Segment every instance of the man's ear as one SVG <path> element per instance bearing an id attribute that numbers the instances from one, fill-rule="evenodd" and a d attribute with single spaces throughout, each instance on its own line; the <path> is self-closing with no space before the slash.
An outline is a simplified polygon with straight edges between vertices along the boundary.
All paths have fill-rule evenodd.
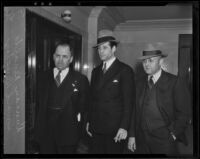
<path id="1" fill-rule="evenodd" d="M 113 53 L 116 52 L 116 46 L 114 46 L 113 45 L 112 50 Z"/>
<path id="2" fill-rule="evenodd" d="M 71 56 L 70 61 L 71 64 L 73 60 L 73 56 Z"/>
<path id="3" fill-rule="evenodd" d="M 159 65 L 162 66 L 164 59 L 161 57 L 159 60 Z"/>

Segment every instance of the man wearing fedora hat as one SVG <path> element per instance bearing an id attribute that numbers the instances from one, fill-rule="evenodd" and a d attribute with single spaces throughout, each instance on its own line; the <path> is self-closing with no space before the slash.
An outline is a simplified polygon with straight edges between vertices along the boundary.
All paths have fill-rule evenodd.
<path id="1" fill-rule="evenodd" d="M 91 138 L 91 153 L 103 153 L 109 154 L 122 153 L 125 146 L 125 140 L 127 137 L 127 131 L 129 127 L 130 119 L 131 115 L 131 111 L 134 105 L 135 98 L 135 94 L 134 73 L 131 67 L 119 61 L 115 56 L 116 49 L 119 42 L 115 38 L 112 31 L 108 30 L 103 30 L 99 32 L 97 43 L 98 44 L 93 47 L 98 49 L 99 56 L 102 61 L 100 65 L 93 69 L 92 73 L 91 82 L 91 103 L 89 111 L 88 121 L 86 129 Z"/>
<path id="2" fill-rule="evenodd" d="M 139 58 L 142 62 L 144 70 L 147 74 L 145 78 L 138 80 L 138 83 L 136 83 L 136 112 L 133 120 L 131 120 L 133 122 L 130 127 L 129 134 L 128 148 L 132 151 L 136 150 L 137 153 L 146 154 L 177 154 L 178 152 L 176 146 L 177 141 L 180 141 L 186 143 L 184 132 L 188 121 L 190 117 L 190 95 L 185 83 L 184 83 L 182 79 L 161 69 L 162 59 L 167 56 L 167 55 L 156 49 L 151 44 L 148 50 L 143 51 L 143 56 Z M 136 136 L 136 147 L 135 144 L 135 138 Z M 135 117 L 137 121 L 134 121 Z"/>

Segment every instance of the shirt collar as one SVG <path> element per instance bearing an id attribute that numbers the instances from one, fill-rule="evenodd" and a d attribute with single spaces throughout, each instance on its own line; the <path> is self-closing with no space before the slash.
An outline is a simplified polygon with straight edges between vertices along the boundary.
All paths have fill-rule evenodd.
<path id="1" fill-rule="evenodd" d="M 69 67 L 68 67 L 64 69 L 63 69 L 60 74 L 61 74 L 61 82 L 63 80 L 68 73 L 69 71 Z M 54 71 L 54 78 L 55 78 L 59 71 L 59 69 L 55 67 L 53 71 Z"/>
<path id="2" fill-rule="evenodd" d="M 152 75 L 154 77 L 152 79 L 155 85 L 156 81 L 157 82 L 161 75 L 161 70 L 162 72 L 161 68 L 160 70 L 155 73 L 156 74 L 150 75 L 148 75 L 148 81 Z"/>
<path id="3" fill-rule="evenodd" d="M 106 69 L 108 69 L 115 60 L 117 58 L 115 56 L 113 57 L 112 58 L 108 60 L 103 62 L 103 64 L 106 63 Z"/>

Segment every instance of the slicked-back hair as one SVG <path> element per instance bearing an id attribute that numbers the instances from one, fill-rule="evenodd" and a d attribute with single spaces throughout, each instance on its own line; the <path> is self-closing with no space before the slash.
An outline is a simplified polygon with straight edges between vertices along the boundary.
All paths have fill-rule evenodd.
<path id="1" fill-rule="evenodd" d="M 63 42 L 58 42 L 60 43 L 56 44 L 55 48 L 55 52 L 56 50 L 59 46 L 64 47 L 69 47 L 71 54 L 72 57 L 73 55 L 73 49 L 69 43 Z"/>

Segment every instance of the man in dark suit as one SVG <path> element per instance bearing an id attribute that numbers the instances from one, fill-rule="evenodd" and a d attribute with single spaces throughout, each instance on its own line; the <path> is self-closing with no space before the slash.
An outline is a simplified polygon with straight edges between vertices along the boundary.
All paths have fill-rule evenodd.
<path id="1" fill-rule="evenodd" d="M 122 153 L 123 151 L 125 140 L 127 137 L 127 131 L 129 127 L 131 112 L 133 106 L 135 89 L 134 80 L 134 73 L 131 67 L 119 61 L 115 56 L 116 49 L 118 42 L 114 37 L 112 31 L 108 30 L 101 30 L 99 34 L 96 47 L 97 47 L 100 58 L 102 62 L 100 65 L 93 69 L 92 73 L 91 82 L 91 105 L 90 105 L 88 121 L 86 130 L 91 137 L 91 153 Z"/>
<path id="2" fill-rule="evenodd" d="M 159 50 L 156 50 L 153 45 L 150 50 L 143 51 L 143 56 L 139 58 L 142 60 L 143 68 L 147 75 L 142 79 L 138 80 L 136 88 L 136 111 L 135 116 L 133 116 L 131 127 L 129 131 L 129 138 L 128 147 L 131 151 L 135 151 L 142 154 L 178 154 L 177 147 L 177 141 L 181 141 L 186 143 L 185 138 L 184 131 L 190 118 L 190 96 L 189 91 L 186 86 L 182 79 L 161 69 L 161 65 L 164 57 L 168 56 L 164 54 Z"/>
<path id="3" fill-rule="evenodd" d="M 62 154 L 75 153 L 78 142 L 81 134 L 80 129 L 81 129 L 82 119 L 87 100 L 88 95 L 89 91 L 89 83 L 87 78 L 83 75 L 76 71 L 72 70 L 69 66 L 73 59 L 72 51 L 69 44 L 61 43 L 57 45 L 54 55 L 53 55 L 55 66 L 54 70 L 49 70 L 45 72 L 42 85 L 42 89 L 43 93 L 41 97 L 39 106 L 39 110 L 36 121 L 36 128 L 35 140 L 39 143 L 40 149 L 40 153 L 45 154 Z"/>

